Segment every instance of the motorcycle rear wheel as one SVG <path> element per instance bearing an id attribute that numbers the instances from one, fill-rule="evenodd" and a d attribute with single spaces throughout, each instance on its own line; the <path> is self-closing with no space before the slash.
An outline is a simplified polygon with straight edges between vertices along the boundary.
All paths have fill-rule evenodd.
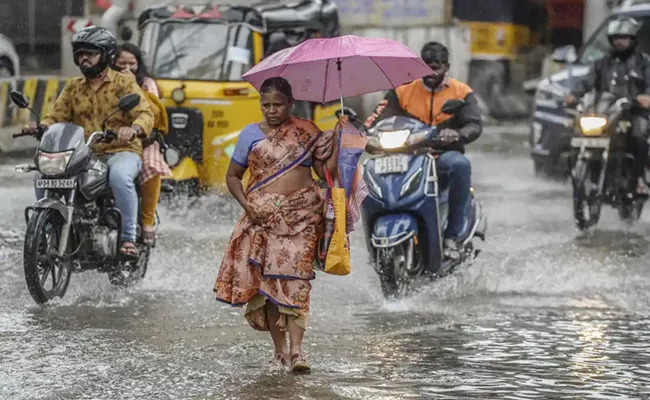
<path id="1" fill-rule="evenodd" d="M 70 260 L 61 260 L 57 255 L 58 245 L 64 223 L 63 219 L 51 209 L 34 210 L 29 220 L 26 231 L 24 246 L 24 269 L 27 286 L 30 294 L 37 303 L 44 304 L 56 297 L 63 297 L 67 290 L 72 273 L 72 264 Z M 45 288 L 50 276 L 52 283 L 50 289 Z"/>

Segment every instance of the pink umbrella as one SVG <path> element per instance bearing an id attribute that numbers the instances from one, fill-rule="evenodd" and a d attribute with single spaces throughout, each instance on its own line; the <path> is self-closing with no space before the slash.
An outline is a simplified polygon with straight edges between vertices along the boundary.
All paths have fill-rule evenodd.
<path id="1" fill-rule="evenodd" d="M 349 97 L 398 87 L 404 84 L 434 73 L 423 60 L 406 46 L 393 40 L 382 38 L 370 38 L 348 35 L 332 38 L 310 39 L 296 46 L 282 50 L 271 55 L 259 63 L 242 76 L 258 90 L 265 79 L 272 77 L 282 77 L 288 80 L 292 87 L 295 99 L 323 103 L 340 98 Z"/>

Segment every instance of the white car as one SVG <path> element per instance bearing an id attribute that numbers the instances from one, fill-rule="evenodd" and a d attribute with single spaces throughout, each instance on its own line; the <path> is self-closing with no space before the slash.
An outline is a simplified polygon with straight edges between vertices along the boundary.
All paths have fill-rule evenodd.
<path id="1" fill-rule="evenodd" d="M 11 41 L 4 35 L 0 34 L 0 79 L 3 78 L 15 76 L 19 76 L 20 72 L 20 62 L 19 58 Z"/>

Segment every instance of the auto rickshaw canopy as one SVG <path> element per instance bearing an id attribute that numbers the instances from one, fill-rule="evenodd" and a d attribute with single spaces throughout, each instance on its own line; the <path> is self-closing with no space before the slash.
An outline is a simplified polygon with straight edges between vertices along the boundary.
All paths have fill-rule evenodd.
<path id="1" fill-rule="evenodd" d="M 340 35 L 340 28 L 337 10 L 333 2 L 298 1 L 288 2 L 267 1 L 247 6 L 230 4 L 174 5 L 159 5 L 149 7 L 142 12 L 138 19 L 138 26 L 140 30 L 148 23 L 166 23 L 170 22 L 197 23 L 245 24 L 252 30 L 264 34 L 277 31 L 313 28 L 318 25 L 321 37 L 331 37 Z"/>

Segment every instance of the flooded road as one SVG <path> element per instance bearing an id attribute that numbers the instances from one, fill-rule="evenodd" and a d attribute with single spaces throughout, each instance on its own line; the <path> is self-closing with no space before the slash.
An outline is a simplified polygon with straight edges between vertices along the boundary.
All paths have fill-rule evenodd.
<path id="1" fill-rule="evenodd" d="M 306 336 L 305 352 L 314 369 L 310 376 L 296 376 L 267 367 L 273 351 L 268 334 L 251 330 L 237 309 L 231 309 L 215 301 L 211 291 L 223 250 L 238 212 L 232 203 L 212 197 L 176 210 L 161 209 L 162 229 L 147 277 L 141 286 L 127 291 L 113 290 L 106 276 L 92 272 L 73 276 L 66 298 L 44 307 L 35 306 L 27 291 L 22 270 L 23 209 L 32 199 L 29 177 L 12 175 L 12 165 L 0 165 L 2 207 L 0 217 L 0 399 L 430 399 L 601 399 L 650 397 L 650 260 L 647 252 L 650 233 L 650 213 L 636 227 L 626 228 L 611 209 L 606 209 L 596 232 L 580 235 L 573 228 L 569 186 L 536 180 L 521 133 L 505 139 L 486 133 L 471 151 L 474 186 L 489 218 L 488 240 L 477 262 L 428 287 L 426 291 L 400 302 L 385 302 L 367 257 L 361 231 L 353 236 L 353 273 L 346 277 L 319 275 L 314 283 L 311 324 Z"/>

